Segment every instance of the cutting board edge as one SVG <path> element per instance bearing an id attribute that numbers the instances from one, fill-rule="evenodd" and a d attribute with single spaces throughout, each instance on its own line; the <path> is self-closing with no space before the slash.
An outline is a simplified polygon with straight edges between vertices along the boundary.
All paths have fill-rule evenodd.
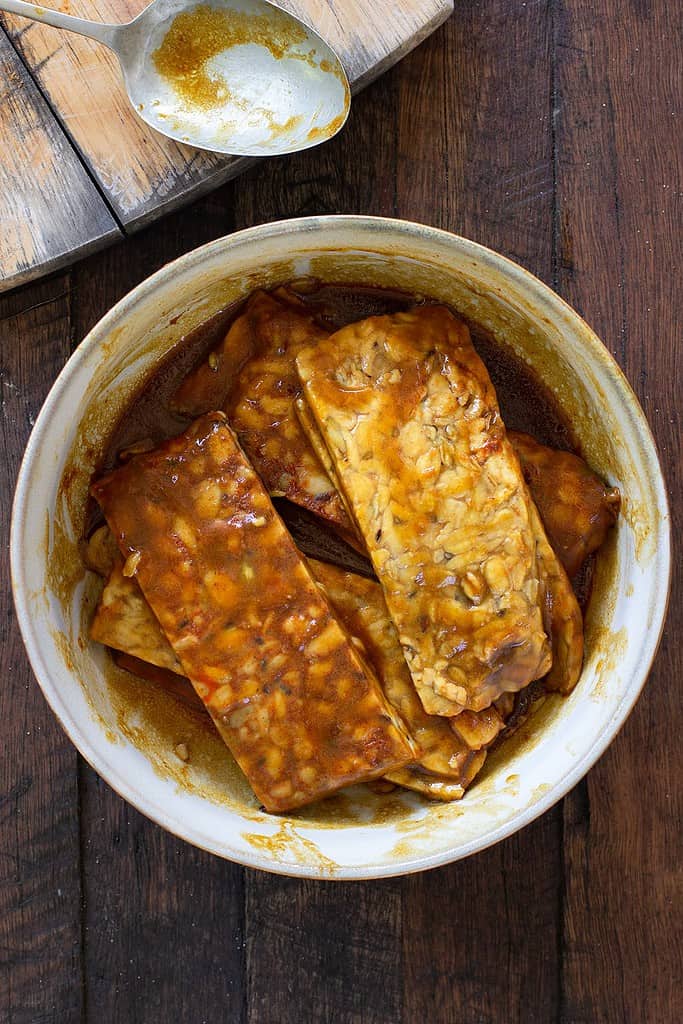
<path id="1" fill-rule="evenodd" d="M 455 0 L 443 0 L 443 9 L 436 14 L 434 18 L 424 24 L 421 30 L 408 40 L 401 46 L 354 81 L 352 88 L 352 93 L 357 93 L 376 80 L 393 67 L 424 42 L 442 25 L 451 17 L 454 11 Z"/>
<path id="2" fill-rule="evenodd" d="M 30 74 L 33 79 L 32 85 L 46 109 L 45 114 L 56 127 L 93 186 L 112 224 L 94 232 L 85 237 L 37 262 L 18 267 L 15 260 L 5 265 L 7 276 L 0 276 L 0 293 L 5 293 L 39 278 L 53 274 L 97 251 L 144 228 L 167 214 L 186 206 L 242 173 L 259 161 L 249 158 L 226 157 L 205 168 L 194 181 L 188 182 L 161 200 L 158 194 L 151 195 L 128 217 L 116 205 L 88 155 L 55 110 L 42 82 L 35 77 L 30 64 L 14 33 L 3 23 L 0 28 L 3 37 L 13 50 L 24 74 Z M 431 0 L 429 5 L 437 8 L 419 28 L 417 32 L 355 79 L 351 89 L 356 93 L 378 78 L 419 45 L 452 15 L 455 0 Z M 198 155 L 204 151 L 194 150 Z"/>
<path id="3" fill-rule="evenodd" d="M 126 235 L 115 225 L 112 229 L 99 235 L 76 247 L 62 252 L 41 263 L 37 263 L 13 273 L 6 277 L 0 277 L 0 294 L 5 294 L 24 285 L 70 268 L 79 261 L 124 239 Z"/>
<path id="4" fill-rule="evenodd" d="M 183 192 L 179 192 L 160 202 L 152 209 L 143 208 L 139 214 L 122 222 L 126 234 L 133 234 L 167 214 L 182 208 L 238 176 L 250 167 L 255 165 L 261 161 L 255 158 L 243 157 L 237 163 L 233 162 L 228 166 L 218 166 L 204 177 L 191 185 Z M 357 94 L 388 71 L 427 39 L 452 16 L 454 9 L 454 0 L 442 0 L 442 9 L 413 37 L 409 41 L 352 83 L 351 90 L 353 95 Z M 226 161 L 230 161 L 234 158 L 226 157 Z"/>

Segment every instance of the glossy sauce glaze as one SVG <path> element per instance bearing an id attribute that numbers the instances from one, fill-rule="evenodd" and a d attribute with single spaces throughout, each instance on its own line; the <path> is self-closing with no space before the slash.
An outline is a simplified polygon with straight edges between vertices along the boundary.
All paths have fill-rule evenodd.
<path id="1" fill-rule="evenodd" d="M 157 367 L 131 402 L 113 431 L 103 455 L 96 477 L 118 465 L 122 451 L 133 446 L 152 447 L 186 429 L 191 419 L 171 409 L 171 400 L 183 380 L 221 341 L 233 320 L 243 311 L 244 303 L 223 310 L 182 339 Z M 509 428 L 527 432 L 546 445 L 571 451 L 577 450 L 571 427 L 557 403 L 532 370 L 507 348 L 470 322 L 475 348 L 483 359 L 494 383 L 504 421 Z M 371 287 L 319 285 L 307 280 L 293 286 L 306 308 L 320 325 L 331 331 L 368 316 L 404 310 L 425 300 L 399 292 Z M 185 736 L 190 720 L 196 737 L 199 723 L 204 721 L 207 745 L 213 750 L 216 738 L 208 716 L 204 719 L 180 697 L 169 697 L 163 682 L 154 682 L 154 671 L 140 663 L 139 674 L 148 680 L 144 687 L 148 735 L 155 735 L 154 748 L 173 750 L 179 738 Z M 371 565 L 305 511 L 281 498 L 275 503 L 303 552 L 372 576 Z M 140 710 L 139 696 L 128 673 L 114 672 L 110 679 L 121 723 Z M 530 688 L 521 694 L 506 732 L 526 717 L 533 696 Z M 590 594 L 592 570 L 590 563 L 574 583 L 583 608 Z M 88 533 L 103 521 L 98 506 L 91 502 Z M 157 700 L 147 699 L 151 692 L 157 693 Z M 169 704 L 176 705 L 169 715 Z"/>
<path id="2" fill-rule="evenodd" d="M 114 466 L 120 451 L 145 438 L 158 442 L 174 435 L 186 427 L 189 419 L 171 410 L 171 398 L 190 369 L 202 361 L 208 352 L 220 342 L 232 321 L 243 310 L 244 302 L 221 311 L 183 338 L 164 359 L 145 383 L 119 421 L 110 438 L 99 471 L 104 471 Z M 469 322 L 475 348 L 483 360 L 494 384 L 506 427 L 531 434 L 539 441 L 552 447 L 578 452 L 578 447 L 569 422 L 552 395 L 531 368 L 506 347 L 477 325 Z M 322 325 L 333 330 L 367 317 L 406 309 L 416 303 L 416 298 L 397 291 L 365 286 L 308 285 L 301 289 L 295 288 L 305 305 Z"/>
<path id="3" fill-rule="evenodd" d="M 231 324 L 242 312 L 245 302 L 221 311 L 186 336 L 167 354 L 136 395 L 112 432 L 95 476 L 112 469 L 117 463 L 121 452 L 141 442 L 151 447 L 187 428 L 191 418 L 172 410 L 172 398 L 190 371 L 201 363 L 223 338 Z M 529 366 L 515 356 L 513 352 L 473 323 L 468 323 L 475 347 L 485 364 L 495 387 L 504 423 L 509 429 L 526 432 L 550 447 L 579 452 L 569 421 L 552 395 Z M 367 286 L 323 285 L 308 280 L 294 283 L 292 288 L 322 327 L 332 331 L 366 317 L 403 310 L 426 300 L 399 291 Z M 326 555 L 352 569 L 371 572 L 368 564 L 304 510 L 276 498 L 278 508 L 306 553 Z M 585 606 L 589 597 L 591 573 L 589 565 L 575 582 L 580 603 Z M 95 503 L 90 504 L 87 534 L 103 521 Z"/>
<path id="4" fill-rule="evenodd" d="M 223 413 L 215 412 L 199 418 L 184 433 L 101 478 L 93 489 L 126 561 L 124 576 L 134 575 L 187 675 L 256 793 L 269 811 L 290 810 L 352 783 L 375 778 L 414 759 L 416 749 L 354 645 L 348 639 L 302 557 L 273 509 L 262 483 L 241 451 Z"/>
<path id="5" fill-rule="evenodd" d="M 385 594 L 417 692 L 427 713 L 447 716 L 486 709 L 506 691 L 518 691 L 550 669 L 550 654 L 538 592 L 538 579 L 528 498 L 519 463 L 504 430 L 491 380 L 463 322 L 443 306 L 431 304 L 350 324 L 298 357 L 297 366 L 316 432 L 325 435 L 319 449 L 328 451 L 330 470 L 351 508 Z"/>

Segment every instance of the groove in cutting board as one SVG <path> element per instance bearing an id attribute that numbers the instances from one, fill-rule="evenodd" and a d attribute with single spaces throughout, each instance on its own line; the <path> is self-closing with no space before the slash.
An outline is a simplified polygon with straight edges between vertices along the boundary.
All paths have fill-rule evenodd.
<path id="1" fill-rule="evenodd" d="M 156 133 L 136 116 L 128 101 L 114 53 L 94 41 L 5 14 L 1 20 L 22 57 L 124 231 L 134 231 L 164 213 L 193 199 L 235 176 L 252 163 L 252 159 L 220 156 L 179 144 Z M 453 10 L 452 0 L 284 0 L 281 5 L 309 22 L 340 53 L 355 92 L 390 67 L 440 25 Z M 146 5 L 145 0 L 56 0 L 52 5 L 72 15 L 113 23 L 132 20 Z M 55 245 L 58 260 L 71 244 L 74 258 L 106 238 L 100 225 L 91 237 L 83 225 L 79 242 L 74 241 L 78 219 L 67 238 Z M 17 206 L 23 189 L 21 164 L 0 169 L 9 180 L 10 202 Z M 10 258 L 0 257 L 0 291 L 17 284 Z M 51 259 L 51 253 L 33 253 L 17 251 L 14 262 L 39 269 L 40 261 Z M 62 135 L 45 103 L 39 117 L 45 135 Z M 3 137 L 12 138 L 20 130 L 3 114 Z M 55 188 L 59 202 L 68 192 L 68 186 L 58 178 Z M 4 221 L 6 200 L 0 192 L 0 216 Z"/>
<path id="2" fill-rule="evenodd" d="M 2 144 L 0 159 L 0 274 L 17 285 L 55 269 L 79 249 L 83 255 L 107 241 L 122 236 L 108 208 L 4 33 L 0 30 L 0 137 Z"/>

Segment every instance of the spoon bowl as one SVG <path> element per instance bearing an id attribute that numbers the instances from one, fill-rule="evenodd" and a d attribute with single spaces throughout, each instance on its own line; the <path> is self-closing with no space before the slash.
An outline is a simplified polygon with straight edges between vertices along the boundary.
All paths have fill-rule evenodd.
<path id="1" fill-rule="evenodd" d="M 267 0 L 155 0 L 127 25 L 108 25 L 86 21 L 17 0 L 0 0 L 0 8 L 58 27 L 81 33 L 107 45 L 118 57 L 127 93 L 135 112 L 152 128 L 178 141 L 215 152 L 256 157 L 283 154 L 310 148 L 334 136 L 346 121 L 351 101 L 348 79 L 338 56 L 312 28 Z"/>

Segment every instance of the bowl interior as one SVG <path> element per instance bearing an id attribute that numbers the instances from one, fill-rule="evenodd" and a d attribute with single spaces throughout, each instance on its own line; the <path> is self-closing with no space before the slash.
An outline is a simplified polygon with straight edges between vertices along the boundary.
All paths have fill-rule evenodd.
<path id="1" fill-rule="evenodd" d="M 19 478 L 13 519 L 12 570 L 19 619 L 36 676 L 65 730 L 95 769 L 132 804 L 174 833 L 214 853 L 255 866 L 314 877 L 368 877 L 416 870 L 465 856 L 526 824 L 566 792 L 602 752 L 634 704 L 655 651 L 665 610 L 669 562 L 666 498 L 654 447 L 640 407 L 609 355 L 579 317 L 541 283 L 510 262 L 463 239 L 417 225 L 366 218 L 313 218 L 252 229 L 201 248 L 159 272 L 124 299 L 97 325 L 64 369 L 36 424 Z M 598 560 L 595 585 L 586 620 L 586 658 L 581 680 L 569 699 L 549 698 L 537 708 L 530 725 L 489 758 L 482 777 L 459 803 L 436 804 L 402 791 L 379 797 L 360 786 L 293 816 L 264 815 L 223 746 L 198 716 L 150 684 L 139 683 L 115 668 L 86 634 L 100 584 L 83 570 L 78 550 L 88 485 L 105 439 L 135 390 L 159 360 L 188 331 L 253 290 L 310 275 L 327 282 L 369 283 L 399 288 L 447 302 L 507 344 L 536 368 L 570 417 L 584 453 L 595 470 L 622 490 L 623 506 L 619 523 Z M 190 762 L 181 761 L 173 748 L 182 741 L 190 751 Z"/>

